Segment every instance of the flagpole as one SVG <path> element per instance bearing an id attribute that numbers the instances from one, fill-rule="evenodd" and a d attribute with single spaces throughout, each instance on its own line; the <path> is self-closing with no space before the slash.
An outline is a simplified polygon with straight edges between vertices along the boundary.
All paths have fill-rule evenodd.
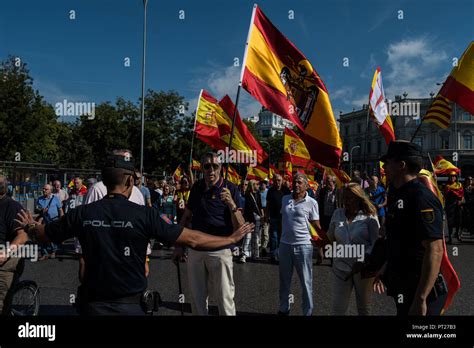
<path id="1" fill-rule="evenodd" d="M 368 109 L 366 119 L 366 131 L 364 147 L 363 162 L 363 172 L 367 171 L 366 170 L 366 157 L 367 153 L 368 135 L 369 132 L 368 132 L 370 117 L 370 98 L 369 96 L 368 107 L 367 105 Z"/>
<path id="2" fill-rule="evenodd" d="M 257 4 L 254 4 L 248 33 L 245 48 L 244 55 L 240 77 L 239 83 L 238 85 L 236 98 L 234 103 L 235 107 L 232 119 L 232 124 L 230 137 L 228 146 L 229 150 L 232 148 L 232 143 L 234 135 L 235 125 L 235 121 L 237 113 L 241 87 L 242 86 L 242 82 L 247 56 L 248 46 L 250 38 L 255 15 L 256 7 L 257 9 Z M 226 167 L 226 171 L 224 179 L 227 184 L 227 180 L 229 164 L 227 160 Z"/>
<path id="3" fill-rule="evenodd" d="M 144 165 L 144 127 L 145 119 L 144 115 L 145 99 L 145 75 L 146 53 L 146 22 L 147 4 L 148 0 L 143 0 L 144 10 L 144 15 L 143 38 L 143 45 L 142 68 L 142 72 L 141 95 L 141 135 L 140 158 L 140 172 L 143 177 Z"/>
<path id="4" fill-rule="evenodd" d="M 194 123 L 192 140 L 191 144 L 190 157 L 189 162 L 192 166 L 192 162 L 193 148 L 194 142 L 196 131 L 195 133 L 196 125 L 197 115 L 199 108 L 199 106 L 203 90 L 202 88 L 199 95 L 198 102 L 196 107 Z"/>

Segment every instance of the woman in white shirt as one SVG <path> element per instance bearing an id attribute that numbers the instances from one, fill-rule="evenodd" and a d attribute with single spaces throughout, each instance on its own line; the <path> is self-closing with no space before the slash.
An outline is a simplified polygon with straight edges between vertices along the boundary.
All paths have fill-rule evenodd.
<path id="1" fill-rule="evenodd" d="M 331 244 L 326 245 L 325 253 L 332 251 L 333 261 L 333 290 L 332 309 L 333 315 L 345 315 L 348 307 L 352 289 L 355 289 L 357 307 L 359 315 L 369 315 L 370 303 L 374 278 L 364 278 L 360 272 L 353 272 L 353 267 L 356 262 L 362 262 L 371 252 L 379 233 L 379 225 L 376 209 L 365 194 L 360 185 L 356 183 L 350 183 L 343 190 L 343 208 L 335 210 L 329 226 L 328 235 Z"/>

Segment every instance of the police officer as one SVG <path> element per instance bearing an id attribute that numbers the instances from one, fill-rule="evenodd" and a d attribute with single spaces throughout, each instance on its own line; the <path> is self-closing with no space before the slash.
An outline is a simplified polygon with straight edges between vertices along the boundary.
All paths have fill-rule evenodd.
<path id="1" fill-rule="evenodd" d="M 384 164 L 385 173 L 390 184 L 387 209 L 388 213 L 386 218 L 387 246 L 387 256 L 382 278 L 375 281 L 374 290 L 382 293 L 386 284 L 388 295 L 394 297 L 397 309 L 397 315 L 439 315 L 447 297 L 447 289 L 444 280 L 440 274 L 440 268 L 443 252 L 443 213 L 442 206 L 438 198 L 422 183 L 417 179 L 417 175 L 422 168 L 422 157 L 421 148 L 417 145 L 406 141 L 399 140 L 390 142 L 387 154 L 380 159 Z"/>
<path id="2" fill-rule="evenodd" d="M 144 315 L 140 300 L 147 286 L 144 268 L 147 242 L 152 238 L 167 244 L 178 243 L 200 249 L 217 248 L 238 242 L 247 233 L 253 229 L 252 224 L 246 224 L 234 231 L 232 235 L 225 237 L 213 236 L 176 225 L 168 225 L 160 217 L 157 209 L 147 209 L 128 200 L 134 186 L 134 166 L 130 158 L 115 155 L 109 157 L 102 171 L 103 182 L 107 188 L 107 194 L 103 199 L 87 205 L 82 205 L 70 211 L 61 219 L 47 226 L 35 224 L 30 212 L 21 212 L 17 221 L 26 228 L 27 233 L 41 242 L 50 241 L 59 243 L 72 237 L 77 237 L 82 245 L 83 256 L 86 265 L 83 284 L 86 295 L 85 313 L 91 315 Z"/>

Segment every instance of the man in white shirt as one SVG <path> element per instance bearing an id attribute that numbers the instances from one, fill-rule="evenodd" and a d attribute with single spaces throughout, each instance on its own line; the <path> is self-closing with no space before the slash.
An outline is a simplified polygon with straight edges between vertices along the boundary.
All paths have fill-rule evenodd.
<path id="1" fill-rule="evenodd" d="M 280 305 L 278 315 L 288 315 L 290 310 L 290 289 L 293 270 L 296 269 L 302 288 L 302 303 L 303 315 L 308 316 L 312 315 L 313 306 L 312 291 L 312 266 L 313 246 L 311 241 L 310 224 L 317 230 L 321 229 L 319 221 L 319 211 L 317 202 L 308 195 L 307 191 L 309 186 L 307 178 L 304 174 L 298 173 L 293 176 L 293 194 L 282 197 L 282 205 L 281 209 L 282 217 L 282 234 L 279 249 L 279 279 L 280 286 L 279 291 Z"/>

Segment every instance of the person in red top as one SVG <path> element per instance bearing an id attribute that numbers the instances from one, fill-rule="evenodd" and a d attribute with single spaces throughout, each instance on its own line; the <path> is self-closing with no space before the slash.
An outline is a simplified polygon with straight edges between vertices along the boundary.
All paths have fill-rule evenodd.
<path id="1" fill-rule="evenodd" d="M 448 244 L 452 243 L 452 237 L 453 229 L 455 229 L 455 235 L 458 241 L 460 241 L 460 231 L 461 204 L 463 200 L 464 194 L 464 190 L 461 184 L 457 180 L 457 175 L 454 171 L 450 173 L 449 180 L 444 189 L 445 205 L 446 216 L 448 221 Z"/>
<path id="2" fill-rule="evenodd" d="M 74 185 L 72 194 L 74 194 L 78 196 L 85 196 L 87 193 L 87 187 L 83 184 L 83 180 L 79 177 L 76 177 L 74 180 Z"/>

